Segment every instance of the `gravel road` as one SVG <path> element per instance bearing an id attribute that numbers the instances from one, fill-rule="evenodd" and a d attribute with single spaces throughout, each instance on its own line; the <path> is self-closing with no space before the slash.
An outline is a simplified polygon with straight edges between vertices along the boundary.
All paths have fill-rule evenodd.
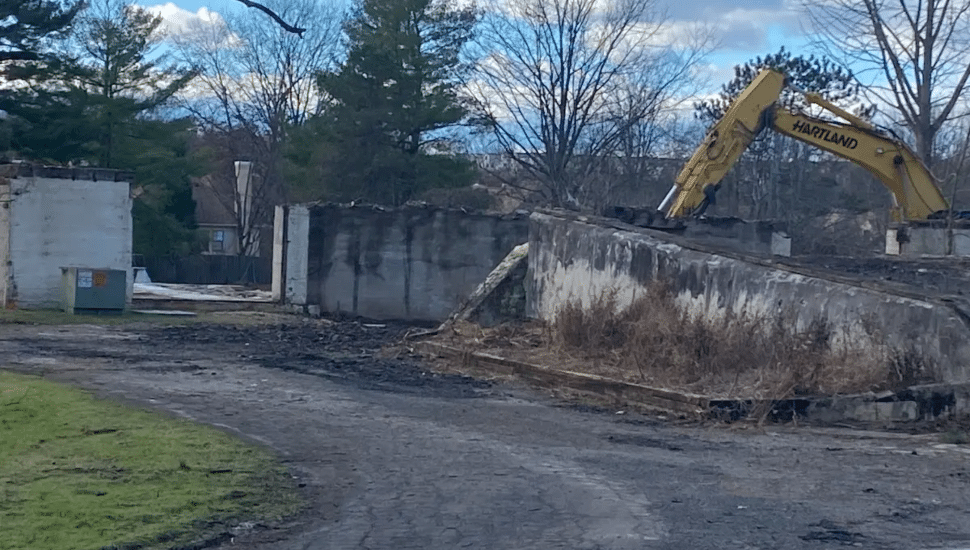
<path id="1" fill-rule="evenodd" d="M 310 503 L 307 513 L 280 525 L 242 527 L 225 549 L 298 549 L 684 549 L 820 549 L 848 546 L 878 549 L 970 549 L 970 447 L 940 444 L 939 436 L 791 426 L 757 428 L 687 424 L 651 417 L 568 405 L 520 386 L 434 373 L 418 360 L 382 358 L 378 350 L 407 327 L 346 322 L 303 321 L 285 324 L 254 326 L 213 325 L 108 327 L 0 325 L 0 363 L 22 372 L 41 372 L 109 396 L 211 424 L 273 448 L 298 479 Z"/>

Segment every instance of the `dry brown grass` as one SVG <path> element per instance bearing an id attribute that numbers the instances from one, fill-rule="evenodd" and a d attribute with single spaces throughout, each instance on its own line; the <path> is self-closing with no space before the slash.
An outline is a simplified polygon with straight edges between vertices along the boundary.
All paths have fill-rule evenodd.
<path id="1" fill-rule="evenodd" d="M 618 307 L 616 292 L 604 292 L 585 309 L 577 300 L 564 304 L 551 328 L 552 343 L 571 356 L 606 363 L 614 375 L 653 385 L 715 395 L 763 399 L 776 399 L 801 395 L 856 393 L 915 383 L 923 377 L 926 365 L 912 349 L 902 352 L 885 346 L 871 323 L 857 321 L 854 326 L 836 329 L 823 319 L 814 320 L 805 330 L 795 330 L 791 314 L 771 318 L 731 315 L 714 320 L 688 314 L 677 306 L 671 290 L 657 283 L 625 310 Z"/>
<path id="2" fill-rule="evenodd" d="M 629 307 L 620 309 L 616 292 L 604 292 L 585 307 L 576 299 L 563 304 L 551 325 L 531 324 L 505 325 L 488 330 L 470 324 L 456 325 L 447 337 L 451 344 L 559 369 L 596 374 L 657 387 L 729 399 L 774 400 L 804 395 L 830 395 L 882 390 L 908 386 L 926 379 L 927 366 L 915 349 L 897 350 L 886 344 L 874 322 L 864 319 L 854 320 L 850 326 L 837 328 L 822 320 L 816 320 L 803 330 L 794 330 L 793 315 L 762 318 L 735 315 L 713 320 L 691 316 L 679 308 L 670 289 L 659 284 L 652 286 Z"/>

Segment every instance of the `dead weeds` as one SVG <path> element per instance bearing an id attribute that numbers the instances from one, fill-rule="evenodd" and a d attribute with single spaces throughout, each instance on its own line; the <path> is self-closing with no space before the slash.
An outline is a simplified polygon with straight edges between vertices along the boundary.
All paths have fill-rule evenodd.
<path id="1" fill-rule="evenodd" d="M 887 345 L 872 322 L 862 319 L 838 328 L 819 318 L 798 329 L 792 315 L 779 315 L 772 318 L 730 314 L 713 320 L 683 311 L 669 288 L 656 283 L 627 308 L 621 308 L 615 291 L 604 292 L 586 305 L 575 299 L 562 305 L 553 323 L 546 325 L 537 322 L 510 324 L 488 329 L 462 322 L 453 326 L 438 338 L 466 350 L 490 352 L 513 359 L 560 369 L 599 375 L 646 385 L 728 399 L 739 398 L 767 401 L 809 395 L 833 395 L 901 388 L 926 379 L 928 367 L 915 350 L 897 350 Z"/>

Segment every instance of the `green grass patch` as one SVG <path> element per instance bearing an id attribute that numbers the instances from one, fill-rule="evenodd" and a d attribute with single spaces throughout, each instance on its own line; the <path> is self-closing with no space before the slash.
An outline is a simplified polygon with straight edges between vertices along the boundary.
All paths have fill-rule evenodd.
<path id="1" fill-rule="evenodd" d="M 0 533 L 0 549 L 96 549 L 105 547 L 164 548 L 186 544 L 236 521 L 271 521 L 296 513 L 302 506 L 292 480 L 269 451 L 248 444 L 213 428 L 97 399 L 79 390 L 33 377 L 0 371 Z"/>

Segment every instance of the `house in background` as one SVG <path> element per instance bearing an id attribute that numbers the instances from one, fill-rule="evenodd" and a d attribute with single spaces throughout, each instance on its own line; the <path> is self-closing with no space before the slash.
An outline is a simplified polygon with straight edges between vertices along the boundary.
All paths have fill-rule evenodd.
<path id="1" fill-rule="evenodd" d="M 224 193 L 221 193 L 216 179 L 211 174 L 193 180 L 193 197 L 196 203 L 196 217 L 199 229 L 207 238 L 207 243 L 202 250 L 202 254 L 227 255 L 239 255 L 239 242 L 236 218 L 231 206 L 227 207 Z M 228 200 L 232 200 L 231 195 Z"/>
<path id="2" fill-rule="evenodd" d="M 270 238 L 272 227 L 267 223 L 260 223 L 261 205 L 253 202 L 260 197 L 253 190 L 258 190 L 260 177 L 254 173 L 252 162 L 236 160 L 233 164 L 234 177 L 211 174 L 193 180 L 193 197 L 196 202 L 196 216 L 198 227 L 207 237 L 207 245 L 203 250 L 203 254 L 232 256 L 241 255 L 259 257 L 270 253 L 271 247 L 264 246 L 263 240 Z"/>

